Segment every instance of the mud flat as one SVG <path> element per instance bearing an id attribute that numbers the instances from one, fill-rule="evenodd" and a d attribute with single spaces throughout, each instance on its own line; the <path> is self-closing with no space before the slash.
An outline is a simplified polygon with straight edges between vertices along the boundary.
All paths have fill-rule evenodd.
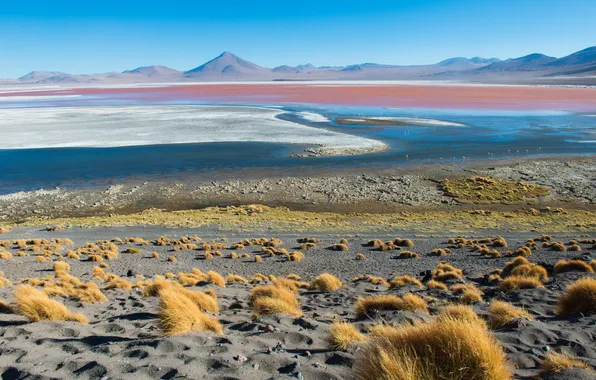
<path id="1" fill-rule="evenodd" d="M 0 109 L 0 138 L 3 142 L 1 149 L 18 149 L 72 147 L 115 147 L 164 144 L 225 142 L 266 142 L 312 146 L 305 155 L 325 156 L 334 155 L 351 155 L 383 151 L 387 146 L 379 141 L 302 125 L 275 118 L 285 112 L 280 110 L 252 107 L 198 106 L 130 106 L 126 107 L 93 107 L 18 109 Z"/>

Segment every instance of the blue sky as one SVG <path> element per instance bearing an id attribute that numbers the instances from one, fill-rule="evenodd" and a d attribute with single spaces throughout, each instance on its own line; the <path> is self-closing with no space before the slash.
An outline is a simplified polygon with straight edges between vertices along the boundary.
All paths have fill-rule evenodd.
<path id="1" fill-rule="evenodd" d="M 537 52 L 555 56 L 563 56 L 596 44 L 596 0 L 471 0 L 309 1 L 239 1 L 233 0 L 153 1 L 121 0 L 86 1 L 34 0 L 0 5 L 0 78 L 18 77 L 32 70 L 62 71 L 72 73 L 93 73 L 131 69 L 143 65 L 160 64 L 187 71 L 227 50 L 263 66 L 271 67 L 283 64 L 295 65 L 308 62 L 318 65 L 342 65 L 365 62 L 396 64 L 418 64 L 431 63 L 455 56 L 515 57 Z"/>

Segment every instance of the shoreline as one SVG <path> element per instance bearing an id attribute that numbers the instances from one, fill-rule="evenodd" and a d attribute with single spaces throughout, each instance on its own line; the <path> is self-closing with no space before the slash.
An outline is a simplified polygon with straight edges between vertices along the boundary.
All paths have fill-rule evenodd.
<path id="1" fill-rule="evenodd" d="M 596 169 L 596 160 L 593 156 L 572 159 L 514 160 L 479 162 L 462 166 L 458 164 L 428 165 L 386 169 L 366 173 L 356 170 L 319 176 L 293 177 L 273 177 L 254 179 L 204 182 L 199 179 L 182 178 L 164 183 L 159 181 L 145 182 L 141 179 L 126 183 L 118 182 L 111 185 L 81 190 L 56 189 L 14 193 L 0 196 L 0 221 L 12 221 L 33 218 L 83 217 L 134 213 L 155 208 L 168 211 L 191 210 L 214 206 L 261 204 L 274 207 L 288 207 L 293 210 L 316 212 L 351 213 L 357 212 L 384 213 L 434 210 L 441 211 L 450 211 L 478 209 L 497 210 L 518 210 L 531 207 L 561 207 L 578 210 L 595 211 L 596 190 L 592 183 Z M 522 181 L 551 188 L 548 196 L 519 203 L 503 202 L 479 204 L 463 203 L 445 194 L 440 185 L 445 178 L 471 177 L 476 175 L 511 181 Z"/>

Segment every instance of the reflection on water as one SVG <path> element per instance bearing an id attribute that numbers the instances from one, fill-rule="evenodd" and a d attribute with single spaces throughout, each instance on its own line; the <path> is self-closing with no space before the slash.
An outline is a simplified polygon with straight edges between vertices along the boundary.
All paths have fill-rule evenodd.
<path id="1" fill-rule="evenodd" d="M 362 107 L 292 105 L 283 107 L 288 111 L 282 118 L 316 127 L 382 140 L 391 148 L 383 153 L 346 157 L 306 158 L 290 158 L 290 154 L 298 152 L 305 147 L 260 143 L 231 143 L 167 145 L 93 149 L 77 148 L 12 150 L 0 150 L 0 193 L 64 186 L 70 187 L 101 186 L 124 181 L 165 180 L 174 182 L 178 179 L 206 181 L 273 176 L 327 174 L 339 169 L 356 169 L 365 172 L 410 164 L 440 162 L 463 162 L 467 160 L 552 155 L 586 155 L 596 153 L 596 118 L 555 111 L 525 112 L 412 109 L 397 109 Z M 32 102 L 3 102 L 0 107 L 27 107 L 160 104 L 214 104 L 223 99 L 201 100 L 192 99 L 158 100 L 149 94 L 145 97 L 130 98 L 123 96 L 88 96 Z M 337 117 L 357 118 L 361 116 L 414 117 L 464 123 L 467 127 L 433 126 L 341 125 L 334 122 Z M 325 115 L 330 122 L 305 120 L 304 111 Z M 224 99 L 228 104 L 234 100 L 229 98 Z"/>

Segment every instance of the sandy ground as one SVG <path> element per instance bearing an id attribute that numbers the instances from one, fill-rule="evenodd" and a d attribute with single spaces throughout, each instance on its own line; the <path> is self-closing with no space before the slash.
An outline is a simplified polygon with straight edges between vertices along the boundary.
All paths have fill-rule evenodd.
<path id="1" fill-rule="evenodd" d="M 318 146 L 308 151 L 322 156 L 369 153 L 384 150 L 386 145 L 378 141 L 306 126 L 275 118 L 285 111 L 255 107 L 195 106 L 128 106 L 130 107 L 18 108 L 0 109 L 0 138 L 3 149 L 18 149 L 72 147 L 109 147 L 166 144 L 219 142 L 269 142 Z"/>
<path id="2" fill-rule="evenodd" d="M 89 325 L 67 322 L 45 322 L 29 323 L 18 314 L 0 314 L 0 372 L 4 379 L 49 378 L 116 379 L 130 378 L 147 379 L 199 378 L 218 379 L 351 379 L 357 355 L 355 348 L 344 352 L 329 349 L 326 340 L 331 322 L 337 319 L 351 321 L 364 331 L 376 322 L 402 323 L 432 318 L 447 302 L 457 302 L 458 298 L 453 292 L 407 286 L 395 290 L 363 282 L 353 283 L 353 277 L 368 274 L 389 278 L 395 275 L 410 274 L 421 280 L 443 259 L 464 270 L 464 283 L 474 284 L 484 291 L 483 301 L 472 306 L 479 315 L 486 316 L 490 299 L 502 299 L 524 308 L 533 315 L 534 320 L 517 320 L 493 332 L 503 347 L 516 379 L 533 379 L 546 352 L 552 350 L 573 355 L 593 366 L 596 366 L 596 315 L 583 315 L 561 318 L 554 314 L 556 302 L 566 284 L 586 274 L 574 272 L 554 275 L 551 266 L 562 258 L 593 259 L 596 253 L 590 244 L 582 244 L 583 252 L 558 252 L 543 248 L 536 249 L 529 259 L 549 269 L 550 279 L 543 288 L 502 293 L 482 278 L 490 270 L 502 267 L 510 258 L 485 258 L 467 248 L 452 248 L 453 252 L 442 258 L 428 256 L 432 248 L 447 247 L 447 236 L 429 238 L 417 237 L 416 231 L 399 237 L 412 239 L 415 245 L 409 249 L 420 253 L 421 259 L 397 259 L 398 251 L 379 251 L 363 245 L 370 239 L 379 238 L 385 240 L 397 238 L 391 230 L 384 229 L 367 236 L 343 236 L 341 232 L 309 235 L 322 239 L 315 249 L 303 250 L 305 257 L 301 262 L 287 262 L 283 255 L 265 257 L 261 263 L 227 257 L 233 250 L 222 249 L 223 256 L 205 261 L 201 250 L 171 251 L 171 247 L 141 246 L 142 254 L 121 253 L 117 259 L 109 261 L 109 271 L 134 282 L 139 280 L 135 275 L 152 276 L 158 274 L 214 270 L 224 275 L 233 273 L 249 277 L 257 273 L 284 276 L 294 272 L 308 282 L 323 271 L 335 274 L 347 286 L 330 294 L 301 289 L 298 297 L 304 316 L 299 318 L 280 315 L 253 319 L 247 295 L 255 284 L 228 284 L 225 289 L 209 285 L 190 288 L 203 290 L 210 288 L 216 291 L 221 312 L 217 317 L 225 328 L 222 335 L 195 333 L 163 338 L 157 321 L 159 303 L 157 297 L 143 297 L 138 291 L 104 290 L 108 302 L 89 304 L 55 297 L 90 319 Z M 140 226 L 132 228 L 76 228 L 50 232 L 33 227 L 18 227 L 0 237 L 4 239 L 69 237 L 78 246 L 91 241 L 136 235 L 149 241 L 163 235 L 173 238 L 198 235 L 206 241 L 227 239 L 226 246 L 242 239 L 268 235 L 267 231 L 221 232 L 215 226 L 198 229 L 170 229 Z M 408 292 L 435 298 L 430 304 L 429 312 L 384 311 L 359 320 L 354 313 L 354 303 L 358 297 L 375 294 L 403 294 Z M 0 260 L 1 268 L 12 282 L 22 278 L 52 275 L 52 263 L 38 263 L 31 256 Z M 91 268 L 97 263 L 67 259 L 75 275 L 86 281 L 91 280 Z M 502 252 L 522 246 L 528 238 L 540 237 L 535 233 L 504 233 L 510 248 L 498 248 Z M 275 235 L 284 241 L 282 248 L 295 250 L 297 234 L 288 232 Z M 348 238 L 349 249 L 342 253 L 327 248 L 338 241 L 342 237 Z M 11 302 L 14 286 L 0 288 L 0 299 Z M 258 245 L 235 251 L 249 254 L 251 258 L 261 249 Z M 575 235 L 560 234 L 552 237 L 567 242 Z M 565 377 L 563 373 L 558 379 L 587 379 L 591 377 Z M 150 258 L 152 250 L 160 254 L 159 260 Z M 367 259 L 355 260 L 356 253 L 363 253 Z M 118 245 L 120 252 L 134 245 Z M 170 254 L 176 257 L 176 262 L 165 261 Z"/>

